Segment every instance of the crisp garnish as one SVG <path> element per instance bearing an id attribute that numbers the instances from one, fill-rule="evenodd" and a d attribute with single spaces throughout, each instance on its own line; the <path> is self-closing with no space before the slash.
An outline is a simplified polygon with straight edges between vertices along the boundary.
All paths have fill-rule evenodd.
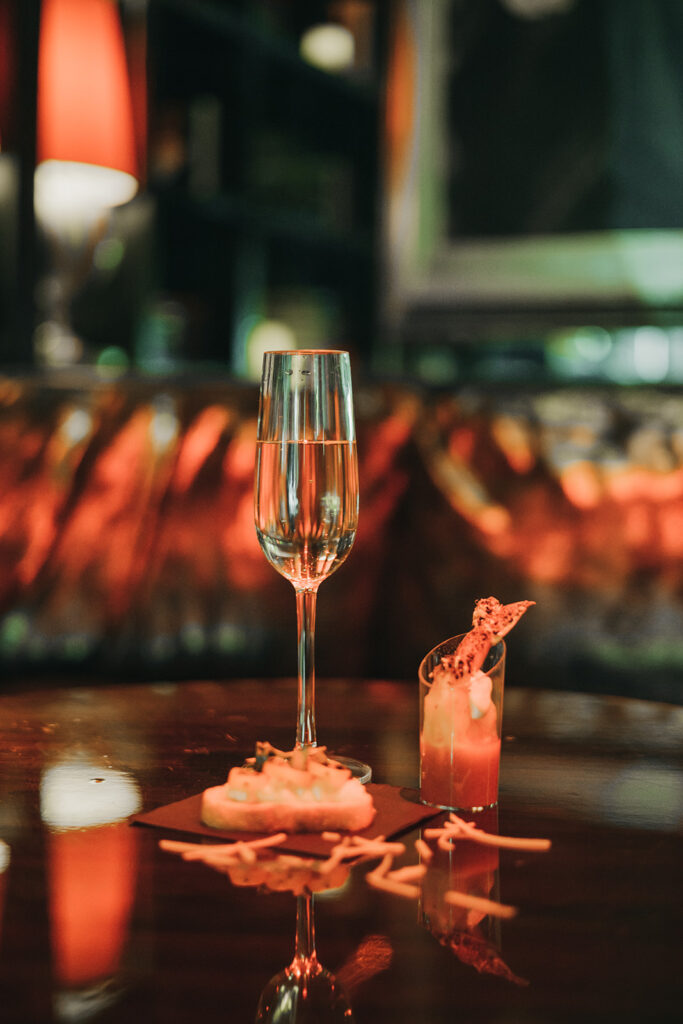
<path id="1" fill-rule="evenodd" d="M 484 915 L 489 915 L 502 918 L 512 918 L 519 912 L 516 907 L 467 893 L 454 890 L 449 890 L 444 893 L 444 901 L 449 904 L 479 911 Z"/>
<path id="2" fill-rule="evenodd" d="M 307 770 L 309 759 L 312 763 L 339 768 L 343 771 L 343 766 L 338 762 L 328 757 L 325 746 L 299 746 L 286 751 L 277 748 L 267 741 L 257 741 L 255 745 L 255 756 L 246 759 L 245 765 L 257 771 L 262 771 L 264 765 L 273 759 L 278 759 L 286 763 L 291 767 L 301 771 Z"/>
<path id="3" fill-rule="evenodd" d="M 291 871 L 295 866 L 313 871 L 317 877 L 328 876 L 346 861 L 355 864 L 370 860 L 379 860 L 377 866 L 366 875 L 366 882 L 373 887 L 409 899 L 418 899 L 422 891 L 420 883 L 429 870 L 433 852 L 425 840 L 436 840 L 439 848 L 450 850 L 457 839 L 466 839 L 496 847 L 533 851 L 547 851 L 552 843 L 547 839 L 530 839 L 502 836 L 490 833 L 451 814 L 441 827 L 425 828 L 421 838 L 415 839 L 415 848 L 423 862 L 394 868 L 395 858 L 406 853 L 405 843 L 387 841 L 385 837 L 367 838 L 357 835 L 345 836 L 331 848 L 329 857 L 314 861 L 292 855 L 280 858 L 283 870 Z M 160 847 L 166 851 L 180 854 L 185 860 L 199 860 L 223 872 L 227 867 L 255 863 L 261 850 L 270 856 L 270 848 L 282 844 L 287 838 L 283 832 L 272 836 L 252 840 L 210 845 L 161 840 Z M 498 918 L 510 918 L 516 915 L 518 908 L 462 891 L 448 890 L 443 895 L 444 903 L 469 908 Z"/>
<path id="4" fill-rule="evenodd" d="M 476 601 L 472 622 L 472 628 L 465 635 L 454 653 L 443 658 L 441 663 L 452 675 L 455 681 L 469 680 L 480 670 L 490 649 L 504 637 L 517 624 L 528 608 L 534 605 L 534 601 L 520 601 L 504 605 L 493 596 Z"/>
<path id="5" fill-rule="evenodd" d="M 442 827 L 425 828 L 423 836 L 427 839 L 436 839 L 440 849 L 449 850 L 456 839 L 466 839 L 486 845 L 503 848 L 542 852 L 548 850 L 552 846 L 550 839 L 539 839 L 503 836 L 485 832 L 472 822 L 466 822 L 452 812 Z"/>
<path id="6" fill-rule="evenodd" d="M 268 742 L 260 741 L 255 744 L 255 755 L 246 759 L 243 765 L 230 771 L 225 788 L 226 798 L 241 803 L 254 803 L 285 802 L 293 796 L 309 804 L 316 802 L 336 802 L 349 798 L 346 784 L 353 781 L 350 770 L 328 756 L 324 746 L 300 746 L 287 751 L 278 749 Z"/>
<path id="7" fill-rule="evenodd" d="M 165 839 L 160 841 L 160 848 L 168 852 L 178 853 L 186 860 L 199 860 L 214 866 L 240 862 L 253 862 L 258 850 L 280 845 L 287 839 L 287 834 L 283 832 L 257 839 L 240 841 L 224 844 L 213 844 L 209 846 L 200 844 Z"/>

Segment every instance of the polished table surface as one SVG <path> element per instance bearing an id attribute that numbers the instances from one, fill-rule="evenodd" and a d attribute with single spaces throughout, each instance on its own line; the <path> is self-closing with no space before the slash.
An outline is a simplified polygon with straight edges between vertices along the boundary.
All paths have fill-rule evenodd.
<path id="1" fill-rule="evenodd" d="M 107 823 L 140 807 L 145 811 L 188 796 L 224 780 L 229 768 L 251 752 L 257 738 L 290 747 L 294 728 L 295 684 L 287 679 L 37 690 L 0 696 L 0 1020 L 7 1021 L 254 1021 L 260 994 L 270 979 L 292 960 L 296 911 L 294 895 L 234 884 L 224 873 L 160 850 L 161 829 Z M 681 955 L 683 775 L 682 762 L 683 708 L 609 697 L 511 689 L 506 694 L 498 828 L 501 834 L 552 839 L 548 853 L 504 850 L 479 862 L 463 870 L 458 845 L 445 875 L 451 887 L 484 880 L 490 895 L 519 909 L 513 919 L 480 921 L 452 912 L 453 935 L 485 936 L 496 973 L 476 969 L 467 944 L 449 942 L 432 904 L 437 867 L 430 866 L 418 901 L 372 888 L 365 879 L 372 862 L 354 866 L 342 888 L 314 897 L 318 958 L 345 986 L 356 1022 L 526 1022 L 679 1020 L 683 994 Z M 375 781 L 409 789 L 417 786 L 417 687 L 387 681 L 318 681 L 318 739 L 339 754 L 354 754 L 372 763 Z M 418 828 L 403 835 L 405 864 L 416 863 Z"/>

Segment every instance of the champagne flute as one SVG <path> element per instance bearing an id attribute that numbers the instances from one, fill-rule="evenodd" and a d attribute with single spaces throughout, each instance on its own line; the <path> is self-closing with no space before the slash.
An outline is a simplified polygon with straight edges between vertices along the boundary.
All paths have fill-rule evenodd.
<path id="1" fill-rule="evenodd" d="M 326 350 L 269 351 L 264 354 L 259 408 L 255 492 L 255 524 L 260 545 L 271 566 L 292 583 L 296 596 L 298 649 L 298 707 L 296 747 L 316 747 L 314 642 L 317 592 L 320 584 L 344 562 L 354 541 L 358 516 L 358 471 L 349 352 Z M 334 757 L 365 783 L 372 776 L 369 766 L 349 758 Z"/>

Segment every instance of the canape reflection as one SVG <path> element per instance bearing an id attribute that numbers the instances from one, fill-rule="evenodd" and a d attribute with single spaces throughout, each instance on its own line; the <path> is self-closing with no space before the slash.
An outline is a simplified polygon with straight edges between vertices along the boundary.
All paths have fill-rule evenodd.
<path id="1" fill-rule="evenodd" d="M 282 854 L 271 858 L 257 860 L 252 863 L 241 861 L 227 865 L 225 870 L 234 886 L 241 887 L 254 887 L 273 892 L 289 891 L 298 897 L 342 888 L 349 879 L 350 866 L 344 863 L 333 865 L 329 871 L 327 862 L 293 855 Z"/>
<path id="2" fill-rule="evenodd" d="M 516 916 L 517 908 L 498 901 L 498 849 L 546 852 L 553 846 L 550 839 L 498 835 L 496 808 L 468 822 L 452 812 L 439 823 L 424 828 L 414 844 L 421 863 L 395 864 L 408 851 L 404 842 L 333 833 L 320 834 L 331 845 L 324 860 L 276 854 L 275 849 L 289 839 L 285 833 L 210 845 L 163 839 L 159 847 L 186 860 L 200 861 L 235 879 L 235 884 L 255 886 L 262 890 L 292 891 L 298 898 L 295 956 L 290 966 L 273 978 L 262 994 L 255 1024 L 315 1021 L 322 1023 L 353 1019 L 345 991 L 354 991 L 361 982 L 389 966 L 392 959 L 391 945 L 384 936 L 368 936 L 334 978 L 318 964 L 313 927 L 313 891 L 335 888 L 336 871 L 344 881 L 355 864 L 374 860 L 375 866 L 365 876 L 367 885 L 403 899 L 419 901 L 422 923 L 464 962 L 473 965 L 479 972 L 495 974 L 522 986 L 528 983 L 514 975 L 500 957 L 500 920 Z"/>
<path id="3" fill-rule="evenodd" d="M 56 984 L 55 1011 L 59 1019 L 89 1019 L 118 998 L 118 977 L 127 938 L 136 885 L 138 859 L 137 832 L 128 825 L 128 816 L 140 809 L 139 787 L 130 776 L 77 754 L 55 764 L 44 772 L 41 782 L 41 816 L 48 830 L 46 839 L 51 947 Z"/>
<path id="4" fill-rule="evenodd" d="M 335 1024 L 354 1020 L 350 999 L 360 986 L 391 963 L 393 952 L 388 939 L 382 935 L 367 935 L 334 975 L 318 961 L 315 941 L 314 902 L 316 894 L 341 891 L 349 880 L 352 866 L 371 849 L 376 857 L 378 845 L 382 850 L 393 845 L 369 840 L 341 841 L 327 858 L 319 858 L 276 853 L 274 848 L 286 838 L 283 833 L 262 838 L 220 845 L 206 845 L 165 839 L 160 842 L 161 849 L 181 855 L 185 860 L 198 860 L 227 875 L 234 886 L 255 888 L 261 892 L 291 892 L 297 900 L 294 958 L 289 965 L 272 978 L 261 994 L 257 1009 L 256 1024 Z"/>
<path id="5" fill-rule="evenodd" d="M 238 887 L 251 887 L 263 892 L 290 892 L 296 896 L 296 924 L 294 957 L 290 964 L 271 979 L 261 994 L 255 1019 L 257 1024 L 333 1024 L 353 1021 L 353 1015 L 344 986 L 318 960 L 315 941 L 314 894 L 341 889 L 348 880 L 351 868 L 347 863 L 283 854 L 273 854 L 266 845 L 260 846 L 253 842 L 209 848 L 168 840 L 161 843 L 163 849 L 182 854 L 185 859 L 200 859 L 228 876 L 232 884 Z"/>

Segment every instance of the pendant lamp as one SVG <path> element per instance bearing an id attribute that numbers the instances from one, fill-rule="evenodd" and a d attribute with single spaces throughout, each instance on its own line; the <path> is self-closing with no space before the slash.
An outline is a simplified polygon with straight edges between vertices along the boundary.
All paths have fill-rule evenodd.
<path id="1" fill-rule="evenodd" d="M 37 304 L 42 307 L 33 340 L 39 361 L 52 366 L 72 364 L 84 358 L 89 346 L 71 327 L 71 310 L 74 301 L 94 272 L 94 253 L 112 227 L 111 209 L 131 200 L 139 188 L 132 101 L 123 30 L 116 0 L 41 0 L 38 60 L 37 128 L 37 163 L 34 179 L 34 202 L 37 222 L 49 242 L 52 263 L 37 291 Z"/>
<path id="2" fill-rule="evenodd" d="M 131 95 L 122 27 L 116 0 L 42 0 L 39 44 L 37 126 L 37 165 L 35 181 L 36 211 L 53 224 L 88 212 L 95 213 L 128 201 L 136 194 L 138 175 Z"/>

